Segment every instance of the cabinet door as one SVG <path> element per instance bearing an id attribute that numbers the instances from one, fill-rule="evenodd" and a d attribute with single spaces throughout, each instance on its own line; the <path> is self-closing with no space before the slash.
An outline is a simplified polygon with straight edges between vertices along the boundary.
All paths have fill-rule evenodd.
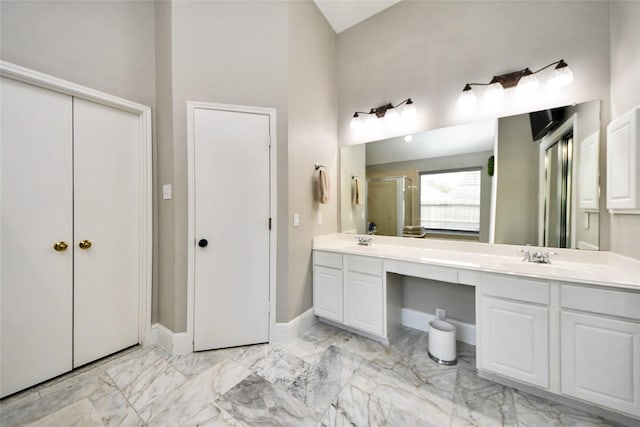
<path id="1" fill-rule="evenodd" d="M 139 124 L 137 115 L 103 105 L 74 98 L 74 337 L 74 366 L 79 366 L 138 343 L 139 339 L 139 329 L 140 235 L 141 220 L 140 211 L 142 191 L 140 179 Z M 91 241 L 91 246 L 83 249 L 78 246 L 82 240 Z"/>
<path id="2" fill-rule="evenodd" d="M 639 127 L 640 108 L 636 108 L 613 121 L 607 126 L 607 209 L 640 209 L 640 172 L 638 171 L 640 159 L 640 136 Z"/>
<path id="3" fill-rule="evenodd" d="M 0 396 L 5 396 L 70 370 L 72 366 L 72 208 L 72 106 L 71 97 L 2 77 L 0 84 L 1 166 L 1 277 L 0 282 L 1 292 Z M 56 251 L 53 246 L 57 242 L 65 242 L 70 248 Z"/>
<path id="4" fill-rule="evenodd" d="M 481 351 L 481 368 L 541 387 L 547 388 L 549 384 L 548 351 L 548 309 L 544 307 L 491 298 L 483 297 L 480 300 L 480 330 L 481 338 L 479 351 Z"/>
<path id="5" fill-rule="evenodd" d="M 591 315 L 568 312 L 561 312 L 561 391 L 565 394 L 595 403 L 636 416 L 640 416 L 640 324 L 626 321 Z"/>
<path id="6" fill-rule="evenodd" d="M 314 314 L 321 317 L 343 323 L 343 281 L 342 270 L 318 266 L 314 266 L 313 290 Z"/>
<path id="7" fill-rule="evenodd" d="M 345 323 L 348 325 L 366 332 L 381 336 L 383 335 L 383 290 L 381 277 L 354 272 L 347 272 L 346 292 Z"/>

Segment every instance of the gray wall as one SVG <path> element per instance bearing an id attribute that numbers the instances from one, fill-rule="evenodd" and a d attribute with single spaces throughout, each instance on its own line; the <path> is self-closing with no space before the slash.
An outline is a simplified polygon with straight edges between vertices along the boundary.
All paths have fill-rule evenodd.
<path id="1" fill-rule="evenodd" d="M 616 118 L 633 108 L 640 105 L 640 32 L 640 2 L 634 1 L 613 1 L 611 5 L 611 103 L 612 119 Z M 611 217 L 611 250 L 640 260 L 640 244 L 638 240 L 640 233 L 640 215 L 616 215 Z"/>
<path id="2" fill-rule="evenodd" d="M 520 114 L 515 116 L 498 119 L 498 134 L 496 167 L 497 179 L 497 189 L 495 231 L 495 243 L 508 244 L 526 244 L 537 245 L 538 241 L 538 184 L 539 144 L 532 139 L 528 114 Z"/>
<path id="3" fill-rule="evenodd" d="M 354 230 L 360 234 L 366 233 L 366 204 L 367 200 L 366 161 L 366 144 L 360 144 L 346 147 L 341 147 L 340 152 L 340 193 L 341 231 L 345 232 Z M 360 195 L 361 205 L 353 205 L 352 200 L 354 183 L 351 178 L 353 175 L 357 176 L 360 182 Z"/>
<path id="4" fill-rule="evenodd" d="M 154 20 L 154 3 L 149 1 L 131 2 L 20 1 L 3 0 L 0 4 L 0 58 L 7 61 L 150 106 L 155 105 Z"/>
<path id="5" fill-rule="evenodd" d="M 339 141 L 342 146 L 359 142 L 350 135 L 349 122 L 354 112 L 411 97 L 415 103 L 418 115 L 417 131 L 444 127 L 450 125 L 518 114 L 524 112 L 597 99 L 603 100 L 605 123 L 609 116 L 609 12 L 609 2 L 595 1 L 513 1 L 509 2 L 457 1 L 403 1 L 338 35 Z M 554 94 L 542 90 L 539 95 L 522 102 L 517 101 L 512 90 L 506 90 L 503 108 L 491 111 L 479 106 L 467 114 L 458 108 L 457 100 L 466 82 L 488 82 L 492 76 L 528 67 L 534 70 L 562 58 L 566 60 L 574 72 L 575 80 L 573 84 Z M 541 79 L 545 79 L 551 74 L 544 74 Z"/>
<path id="6" fill-rule="evenodd" d="M 441 308 L 446 310 L 446 317 L 454 319 L 471 324 L 475 324 L 475 288 L 471 286 L 461 285 L 453 285 L 448 283 L 431 280 L 412 277 L 403 277 L 403 288 L 402 307 L 414 310 L 435 315 L 435 308 Z"/>
<path id="7" fill-rule="evenodd" d="M 283 210 L 281 214 L 289 228 L 289 250 L 287 266 L 284 271 L 288 273 L 287 301 L 285 305 L 282 298 L 278 299 L 278 321 L 288 321 L 312 307 L 312 276 L 311 249 L 313 236 L 336 232 L 338 227 L 339 187 L 338 173 L 337 110 L 338 95 L 337 90 L 335 45 L 336 35 L 315 5 L 308 2 L 289 2 L 288 37 L 289 44 L 288 79 L 289 142 L 288 165 L 288 211 Z M 330 179 L 330 203 L 319 204 L 317 194 L 317 182 L 318 172 L 313 168 L 316 162 L 325 165 Z M 300 227 L 292 227 L 293 213 L 300 213 Z M 322 215 L 322 225 L 317 215 Z"/>
<path id="8" fill-rule="evenodd" d="M 171 2 L 157 2 L 155 10 L 155 32 L 156 106 L 155 110 L 156 122 L 156 148 L 154 152 L 155 184 L 155 195 L 159 196 L 159 188 L 158 183 L 173 183 L 173 147 L 172 143 L 173 125 L 172 92 L 172 41 Z M 154 268 L 153 310 L 156 315 L 152 321 L 161 323 L 171 329 L 175 327 L 176 308 L 174 302 L 174 271 L 173 253 L 175 236 L 173 232 L 175 200 L 164 200 L 160 197 L 156 197 L 154 229 Z"/>

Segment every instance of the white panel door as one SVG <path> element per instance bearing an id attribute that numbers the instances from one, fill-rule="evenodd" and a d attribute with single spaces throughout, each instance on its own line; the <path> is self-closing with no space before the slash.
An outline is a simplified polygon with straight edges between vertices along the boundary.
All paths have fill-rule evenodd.
<path id="1" fill-rule="evenodd" d="M 570 312 L 561 312 L 561 391 L 565 394 L 598 404 L 636 416 L 640 416 L 640 323 Z"/>
<path id="2" fill-rule="evenodd" d="M 549 335 L 548 326 L 549 322 L 548 309 L 544 307 L 507 301 L 498 299 L 482 297 L 480 301 L 480 316 L 481 352 L 482 368 L 545 388 L 549 386 Z"/>
<path id="3" fill-rule="evenodd" d="M 200 108 L 195 108 L 193 117 L 195 197 L 195 262 L 194 311 L 194 350 L 201 350 L 267 342 L 269 337 L 269 260 L 270 254 L 269 225 L 270 178 L 269 115 L 255 114 Z"/>
<path id="4" fill-rule="evenodd" d="M 72 97 L 3 78 L 0 85 L 1 111 L 1 294 L 1 340 L 0 395 L 4 396 L 70 370 L 72 366 L 72 174 Z M 65 250 L 55 251 L 55 242 L 64 242 L 70 246 Z"/>
<path id="5" fill-rule="evenodd" d="M 79 366 L 135 344 L 139 343 L 139 298 L 140 208 L 142 195 L 140 182 L 139 125 L 138 115 L 91 102 L 74 98 L 74 366 Z M 79 245 L 85 240 L 92 246 L 83 249 Z"/>

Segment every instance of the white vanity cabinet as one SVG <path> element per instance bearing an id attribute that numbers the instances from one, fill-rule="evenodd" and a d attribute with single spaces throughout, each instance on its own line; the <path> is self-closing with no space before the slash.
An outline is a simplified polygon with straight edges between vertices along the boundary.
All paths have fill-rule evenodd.
<path id="1" fill-rule="evenodd" d="M 383 336 L 384 312 L 384 306 L 382 268 L 382 259 L 349 255 L 344 257 L 346 262 L 345 281 L 345 324 L 354 328 L 379 336 Z"/>
<path id="2" fill-rule="evenodd" d="M 344 318 L 343 315 L 343 255 L 334 253 L 319 251 L 314 251 L 313 256 L 313 298 L 314 314 L 320 317 L 342 323 Z"/>
<path id="3" fill-rule="evenodd" d="M 343 325 L 365 333 L 372 337 L 385 338 L 384 320 L 385 316 L 385 296 L 383 278 L 383 265 L 381 259 L 373 257 L 350 255 L 315 250 L 313 256 L 313 296 L 314 314 L 324 319 L 335 322 L 339 325 Z"/>
<path id="4" fill-rule="evenodd" d="M 570 285 L 562 285 L 560 291 L 561 311 L 561 393 L 636 416 L 640 416 L 640 293 Z"/>
<path id="5" fill-rule="evenodd" d="M 543 281 L 483 273 L 480 277 L 478 304 L 479 361 L 479 368 L 543 388 L 549 388 L 549 284 Z"/>

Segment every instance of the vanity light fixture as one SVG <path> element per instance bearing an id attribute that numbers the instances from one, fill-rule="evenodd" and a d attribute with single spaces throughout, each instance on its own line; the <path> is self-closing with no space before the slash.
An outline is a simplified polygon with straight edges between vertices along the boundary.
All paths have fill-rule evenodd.
<path id="1" fill-rule="evenodd" d="M 411 98 L 407 98 L 398 104 L 394 105 L 390 103 L 377 107 L 371 108 L 369 112 L 356 111 L 353 116 L 350 123 L 350 128 L 353 132 L 357 133 L 365 130 L 369 132 L 375 132 L 379 131 L 382 124 L 389 129 L 398 129 L 407 124 L 411 124 L 415 119 L 417 114 L 415 107 Z M 361 115 L 367 115 L 364 123 Z"/>
<path id="2" fill-rule="evenodd" d="M 550 67 L 555 65 L 555 68 L 548 82 L 548 86 L 554 89 L 560 88 L 573 82 L 573 74 L 567 63 L 562 59 L 532 72 L 529 67 L 515 72 L 494 76 L 489 83 L 469 83 L 465 84 L 463 91 L 458 100 L 459 107 L 468 108 L 475 104 L 477 100 L 476 96 L 473 91 L 472 86 L 487 86 L 484 95 L 484 99 L 487 104 L 496 104 L 501 100 L 504 95 L 504 89 L 516 87 L 516 91 L 519 96 L 528 96 L 535 93 L 539 85 L 536 74 Z"/>

